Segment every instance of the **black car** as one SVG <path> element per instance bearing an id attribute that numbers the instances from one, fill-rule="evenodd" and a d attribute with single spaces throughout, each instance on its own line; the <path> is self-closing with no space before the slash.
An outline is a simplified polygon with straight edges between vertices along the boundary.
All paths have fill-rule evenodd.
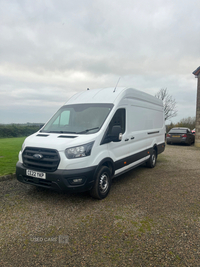
<path id="1" fill-rule="evenodd" d="M 167 144 L 179 143 L 183 143 L 189 145 L 191 145 L 195 140 L 195 136 L 194 136 L 189 128 L 179 127 L 175 128 L 173 128 L 168 132 L 167 137 Z"/>

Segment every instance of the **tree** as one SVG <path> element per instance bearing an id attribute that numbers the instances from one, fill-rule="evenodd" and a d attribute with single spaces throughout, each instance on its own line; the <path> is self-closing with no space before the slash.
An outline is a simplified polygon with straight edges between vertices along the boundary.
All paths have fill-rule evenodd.
<path id="1" fill-rule="evenodd" d="M 173 117 L 177 116 L 176 103 L 175 99 L 173 99 L 171 95 L 168 94 L 167 89 L 168 88 L 164 88 L 160 89 L 158 93 L 154 96 L 162 100 L 163 102 L 165 118 L 165 120 L 167 120 Z"/>
<path id="2" fill-rule="evenodd" d="M 194 117 L 187 117 L 189 118 L 184 118 L 179 121 L 178 123 L 174 124 L 172 122 L 168 125 L 166 125 L 166 132 L 169 132 L 172 128 L 177 127 L 184 127 L 188 128 L 192 130 L 195 128 L 196 118 Z"/>
<path id="3" fill-rule="evenodd" d="M 190 117 L 186 118 L 181 119 L 181 121 L 176 124 L 176 127 L 186 127 L 191 129 L 192 131 L 195 127 L 196 119 L 196 117 Z"/>

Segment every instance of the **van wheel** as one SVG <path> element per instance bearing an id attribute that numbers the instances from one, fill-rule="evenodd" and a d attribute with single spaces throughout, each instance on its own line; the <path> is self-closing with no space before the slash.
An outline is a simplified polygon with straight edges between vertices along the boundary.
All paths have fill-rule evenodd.
<path id="1" fill-rule="evenodd" d="M 95 183 L 93 187 L 90 191 L 90 195 L 95 198 L 98 199 L 104 199 L 108 194 L 110 190 L 111 186 L 111 173 L 109 168 L 103 165 L 97 174 L 97 175 Z"/>
<path id="2" fill-rule="evenodd" d="M 154 149 L 149 159 L 146 164 L 148 166 L 146 167 L 153 168 L 156 166 L 157 155 L 155 150 Z"/>

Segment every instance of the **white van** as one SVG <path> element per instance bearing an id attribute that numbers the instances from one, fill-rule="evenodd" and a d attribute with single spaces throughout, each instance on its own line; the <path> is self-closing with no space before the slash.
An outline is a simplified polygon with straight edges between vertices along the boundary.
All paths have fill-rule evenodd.
<path id="1" fill-rule="evenodd" d="M 162 101 L 150 95 L 132 88 L 105 88 L 103 89 L 95 89 L 75 94 L 65 105 L 61 107 L 49 121 L 36 133 L 26 138 L 19 154 L 19 160 L 16 166 L 16 171 L 17 179 L 21 182 L 42 187 L 72 192 L 89 191 L 92 196 L 99 199 L 105 198 L 108 194 L 110 190 L 112 178 L 121 174 L 146 162 L 149 167 L 153 168 L 156 164 L 157 155 L 165 150 L 165 127 Z"/>

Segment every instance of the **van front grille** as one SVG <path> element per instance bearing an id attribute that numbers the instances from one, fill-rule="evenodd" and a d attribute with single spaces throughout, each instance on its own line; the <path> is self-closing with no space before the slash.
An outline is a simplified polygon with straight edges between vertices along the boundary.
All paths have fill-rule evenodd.
<path id="1" fill-rule="evenodd" d="M 30 147 L 26 147 L 22 155 L 23 159 L 23 165 L 27 168 L 28 168 L 40 171 L 47 171 L 52 172 L 56 170 L 59 164 L 60 160 L 59 154 L 57 150 L 52 149 L 40 148 Z"/>

